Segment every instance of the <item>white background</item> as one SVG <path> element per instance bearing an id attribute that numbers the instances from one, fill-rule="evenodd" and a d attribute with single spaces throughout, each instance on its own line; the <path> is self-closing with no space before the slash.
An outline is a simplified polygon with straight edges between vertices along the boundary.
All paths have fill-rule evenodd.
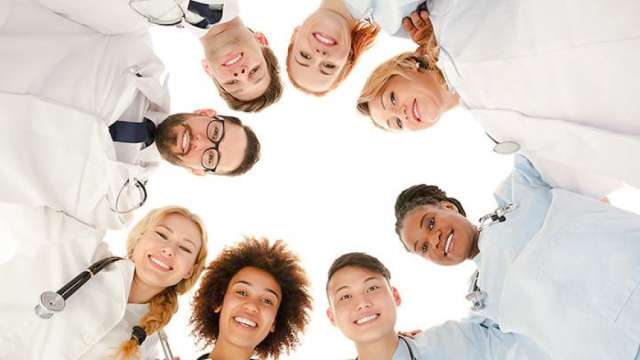
<path id="1" fill-rule="evenodd" d="M 237 178 L 191 176 L 183 169 L 166 165 L 153 175 L 148 185 L 149 201 L 136 215 L 136 221 L 152 208 L 173 204 L 186 206 L 203 218 L 209 232 L 209 261 L 224 247 L 249 234 L 284 240 L 301 258 L 311 280 L 314 305 L 311 321 L 299 347 L 286 359 L 330 359 L 355 357 L 354 347 L 325 317 L 327 303 L 324 291 L 328 267 L 337 256 L 350 251 L 363 251 L 378 257 L 392 271 L 392 285 L 398 288 L 403 301 L 398 311 L 397 330 L 424 329 L 449 319 L 460 319 L 468 313 L 469 304 L 464 298 L 474 265 L 469 263 L 450 268 L 438 267 L 405 252 L 394 232 L 393 204 L 400 190 L 417 183 L 436 184 L 461 201 L 473 221 L 496 207 L 491 192 L 510 171 L 512 156 L 495 155 L 491 150 L 493 144 L 469 115 L 459 108 L 447 113 L 433 130 L 399 134 L 386 133 L 373 127 L 369 120 L 355 112 L 355 100 L 365 80 L 374 67 L 391 56 L 412 49 L 410 41 L 381 34 L 372 49 L 365 53 L 350 76 L 337 90 L 322 98 L 302 94 L 289 84 L 285 68 L 286 49 L 293 29 L 318 5 L 313 1 L 274 1 L 242 1 L 241 17 L 249 27 L 265 33 L 280 62 L 285 89 L 281 101 L 260 113 L 249 114 L 230 112 L 201 68 L 202 49 L 199 42 L 188 29 L 153 27 L 152 32 L 158 55 L 163 59 L 169 71 L 173 113 L 211 107 L 223 114 L 235 114 L 255 130 L 262 144 L 261 161 L 246 175 Z M 166 329 L 175 355 L 190 360 L 204 352 L 189 333 L 191 293 L 180 298 L 180 309 Z M 640 214 L 640 191 L 627 188 L 610 197 L 613 204 Z M 115 254 L 123 254 L 127 230 L 108 233 L 107 239 Z"/>

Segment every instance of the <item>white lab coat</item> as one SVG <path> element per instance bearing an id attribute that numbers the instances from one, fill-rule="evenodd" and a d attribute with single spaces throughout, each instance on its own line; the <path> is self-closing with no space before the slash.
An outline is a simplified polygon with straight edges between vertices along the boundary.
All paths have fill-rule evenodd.
<path id="1" fill-rule="evenodd" d="M 503 332 L 521 334 L 528 337 L 554 359 L 634 359 L 640 346 L 640 241 L 640 216 L 619 209 L 582 195 L 549 186 L 526 158 L 517 155 L 513 174 L 497 189 L 496 197 L 500 207 L 513 202 L 519 207 L 505 215 L 506 221 L 493 224 L 481 231 L 479 241 L 480 254 L 475 260 L 478 265 L 479 274 L 478 287 L 487 293 L 486 308 L 477 312 L 478 316 L 487 318 L 497 324 Z"/>
<path id="2" fill-rule="evenodd" d="M 515 141 L 551 185 L 600 198 L 624 183 L 640 188 L 640 162 L 631 159 L 640 149 L 640 66 L 640 2 L 632 0 L 567 0 L 557 1 L 521 0 L 431 0 L 428 5 L 438 43 L 441 49 L 438 64 L 451 88 L 460 95 L 462 105 L 469 110 L 496 141 Z"/>
<path id="3" fill-rule="evenodd" d="M 154 54 L 146 22 L 129 8 L 126 0 L 73 2 L 56 0 L 6 0 L 1 3 L 7 11 L 0 14 L 0 118 L 3 130 L 0 136 L 0 161 L 3 165 L 0 171 L 0 201 L 50 207 L 62 210 L 83 222 L 100 227 L 118 228 L 130 220 L 131 216 L 115 214 L 110 210 L 119 192 L 128 179 L 146 180 L 149 174 L 160 162 L 155 144 L 141 151 L 138 144 L 116 144 L 133 153 L 125 160 L 119 158 L 107 127 L 125 114 L 133 114 L 131 121 L 141 121 L 143 115 L 158 123 L 169 112 L 169 99 L 164 66 Z M 122 202 L 129 202 L 129 196 L 138 194 L 132 186 L 123 195 Z M 137 203 L 137 197 L 130 202 Z"/>
<path id="4" fill-rule="evenodd" d="M 404 17 L 408 16 L 417 9 L 419 5 L 425 2 L 424 0 L 345 0 L 345 3 L 351 15 L 357 19 L 371 18 L 374 22 L 378 23 L 383 31 L 392 36 L 407 37 L 407 33 L 402 29 L 402 21 Z"/>
<path id="5" fill-rule="evenodd" d="M 68 299 L 64 310 L 47 320 L 39 318 L 34 311 L 34 306 L 39 303 L 40 294 L 44 291 L 56 291 L 95 261 L 110 255 L 106 243 L 102 242 L 103 233 L 78 222 L 62 213 L 51 209 L 1 204 L 0 210 L 3 233 L 6 242 L 16 241 L 22 248 L 10 262 L 0 265 L 5 292 L 0 298 L 0 359 L 34 359 L 51 358 L 67 360 L 105 358 L 114 354 L 112 350 L 130 337 L 131 329 L 129 322 L 122 324 L 134 270 L 133 262 L 124 260 L 113 263 L 93 277 Z M 149 336 L 140 348 L 143 359 L 156 359 L 158 336 Z M 109 344 L 102 343 L 106 338 L 116 343 Z M 128 319 L 137 322 L 146 311 L 140 313 L 138 319 Z M 115 331 L 121 336 L 112 336 Z"/>

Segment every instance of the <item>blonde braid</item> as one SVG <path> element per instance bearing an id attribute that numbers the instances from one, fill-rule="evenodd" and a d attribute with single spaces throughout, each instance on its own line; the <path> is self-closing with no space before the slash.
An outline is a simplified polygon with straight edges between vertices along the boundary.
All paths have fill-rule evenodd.
<path id="1" fill-rule="evenodd" d="M 178 308 L 178 299 L 175 287 L 171 287 L 152 298 L 149 303 L 149 310 L 141 319 L 139 326 L 143 328 L 148 336 L 150 336 L 160 329 L 162 329 L 169 321 Z M 122 343 L 117 353 L 116 358 L 118 360 L 140 359 L 139 346 L 137 340 L 133 338 Z"/>

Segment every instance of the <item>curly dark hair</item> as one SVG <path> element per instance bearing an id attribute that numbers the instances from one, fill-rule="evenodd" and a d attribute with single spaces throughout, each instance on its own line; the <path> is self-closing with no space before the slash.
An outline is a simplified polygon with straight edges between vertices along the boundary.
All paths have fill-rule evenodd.
<path id="1" fill-rule="evenodd" d="M 254 267 L 267 272 L 273 276 L 280 286 L 282 291 L 282 301 L 278 309 L 275 321 L 275 331 L 269 334 L 254 350 L 260 358 L 272 357 L 276 359 L 281 355 L 282 349 L 288 353 L 299 344 L 299 334 L 303 332 L 309 321 L 309 312 L 312 306 L 308 289 L 309 283 L 305 272 L 299 263 L 299 258 L 288 249 L 283 241 L 279 240 L 272 244 L 266 239 L 257 239 L 253 237 L 248 237 L 234 246 L 225 248 L 219 256 L 208 265 L 202 278 L 201 284 L 193 299 L 193 311 L 190 322 L 193 327 L 192 334 L 209 345 L 213 345 L 219 334 L 219 324 L 220 314 L 212 310 L 222 305 L 226 291 L 233 276 L 245 267 Z"/>
<path id="2" fill-rule="evenodd" d="M 395 230 L 397 234 L 400 234 L 404 218 L 409 212 L 417 207 L 427 205 L 438 205 L 440 201 L 447 201 L 453 204 L 461 215 L 466 216 L 466 213 L 461 203 L 456 199 L 452 197 L 448 197 L 445 191 L 441 190 L 438 186 L 432 185 L 419 184 L 410 187 L 401 192 L 399 196 L 397 197 L 395 205 L 395 215 L 396 219 Z"/>

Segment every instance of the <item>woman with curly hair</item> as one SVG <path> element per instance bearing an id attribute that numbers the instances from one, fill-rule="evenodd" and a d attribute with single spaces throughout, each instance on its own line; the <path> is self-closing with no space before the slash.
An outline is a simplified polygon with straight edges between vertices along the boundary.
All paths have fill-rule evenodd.
<path id="1" fill-rule="evenodd" d="M 418 51 L 399 54 L 380 65 L 368 78 L 357 101 L 357 110 L 370 117 L 376 126 L 389 131 L 416 131 L 432 127 L 451 109 L 460 105 L 472 114 L 495 144 L 494 151 L 503 154 L 520 151 L 529 158 L 550 184 L 599 198 L 622 186 L 622 181 L 640 188 L 640 165 L 626 162 L 627 154 L 639 151 L 640 108 L 637 104 L 640 87 L 635 79 L 640 75 L 636 64 L 640 63 L 640 14 L 640 2 L 617 0 L 611 2 L 570 0 L 559 2 L 482 0 L 478 1 L 435 0 L 427 2 L 427 10 L 406 19 L 403 25 L 420 47 Z"/>
<path id="2" fill-rule="evenodd" d="M 200 286 L 194 298 L 191 322 L 194 328 L 193 333 L 203 342 L 214 347 L 209 353 L 203 355 L 198 359 L 233 360 L 247 360 L 255 355 L 263 359 L 270 357 L 277 359 L 283 351 L 290 352 L 299 344 L 299 334 L 303 332 L 309 321 L 309 312 L 311 308 L 311 300 L 308 290 L 309 283 L 305 272 L 300 265 L 298 257 L 288 250 L 284 242 L 278 241 L 271 243 L 265 239 L 247 238 L 234 246 L 227 248 L 207 267 Z"/>
<path id="3" fill-rule="evenodd" d="M 471 320 L 486 327 L 497 327 L 503 332 L 524 335 L 553 359 L 639 359 L 640 313 L 640 216 L 564 189 L 552 187 L 542 179 L 539 173 L 525 157 L 517 155 L 512 173 L 498 188 L 494 195 L 498 206 L 496 210 L 482 217 L 477 225 L 468 220 L 461 203 L 436 186 L 420 184 L 404 190 L 398 197 L 395 205 L 396 231 L 405 249 L 431 262 L 445 266 L 453 266 L 471 260 L 477 267 L 466 299 L 471 302 L 473 314 Z M 482 343 L 490 345 L 491 339 L 477 337 L 477 343 L 468 343 L 467 351 L 483 348 Z M 456 334 L 441 337 L 443 349 Z M 497 358 L 486 354 L 477 358 Z"/>
<path id="4" fill-rule="evenodd" d="M 103 238 L 104 233 L 49 208 L 31 208 L 3 204 L 0 208 L 1 229 L 12 235 L 10 239 L 25 247 L 11 261 L 0 266 L 0 272 L 8 289 L 0 298 L 0 359 L 23 359 L 62 358 L 70 360 L 83 359 L 158 359 L 157 348 L 158 337 L 153 335 L 166 326 L 178 308 L 178 296 L 190 290 L 204 269 L 207 252 L 207 234 L 201 219 L 184 208 L 172 206 L 152 210 L 134 226 L 128 235 L 125 258 L 112 257 Z M 62 310 L 51 310 L 46 317 L 44 301 L 34 314 L 34 308 L 44 291 L 62 289 L 66 283 L 91 266 L 91 278 L 68 297 Z M 109 264 L 97 272 L 94 266 L 101 260 L 108 260 Z M 57 290 L 62 295 L 67 291 Z"/>

